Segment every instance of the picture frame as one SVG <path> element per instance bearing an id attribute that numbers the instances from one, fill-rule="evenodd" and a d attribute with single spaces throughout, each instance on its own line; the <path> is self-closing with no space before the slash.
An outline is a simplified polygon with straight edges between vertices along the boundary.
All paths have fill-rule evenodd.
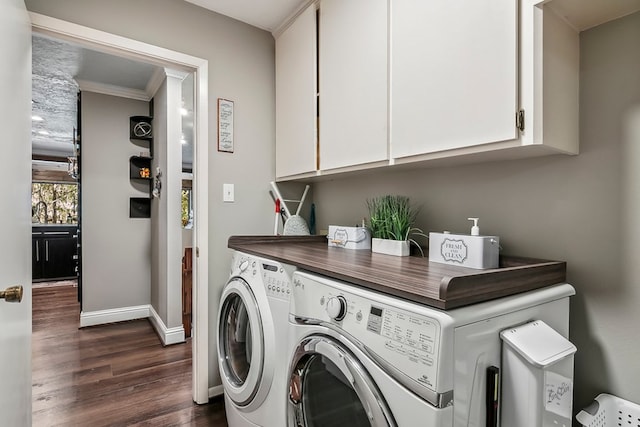
<path id="1" fill-rule="evenodd" d="M 217 108 L 218 114 L 218 151 L 233 153 L 234 151 L 234 101 L 222 98 L 218 98 L 218 104 Z"/>

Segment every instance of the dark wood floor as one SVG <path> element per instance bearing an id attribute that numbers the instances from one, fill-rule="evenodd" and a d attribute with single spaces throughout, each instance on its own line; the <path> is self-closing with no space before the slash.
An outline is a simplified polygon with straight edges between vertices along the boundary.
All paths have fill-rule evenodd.
<path id="1" fill-rule="evenodd" d="M 79 329 L 79 306 L 76 300 L 76 288 L 69 286 L 33 288 L 33 426 L 206 426 L 227 427 L 222 398 L 205 405 L 194 405 L 191 396 L 191 343 L 163 347 L 147 319 Z"/>

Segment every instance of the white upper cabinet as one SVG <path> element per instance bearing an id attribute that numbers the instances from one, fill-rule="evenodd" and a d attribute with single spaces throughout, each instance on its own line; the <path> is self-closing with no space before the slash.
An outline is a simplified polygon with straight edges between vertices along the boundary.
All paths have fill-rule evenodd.
<path id="1" fill-rule="evenodd" d="M 276 174 L 278 179 L 297 179 L 378 167 L 439 161 L 443 164 L 497 160 L 557 153 L 578 154 L 579 32 L 554 11 L 553 5 L 564 6 L 570 0 L 319 0 L 317 24 L 314 6 L 306 10 L 276 41 Z M 320 127 L 316 146 L 316 118 Z"/>
<path id="2" fill-rule="evenodd" d="M 391 73 L 390 156 L 392 164 L 448 159 L 450 165 L 460 156 L 473 160 L 495 160 L 556 153 L 578 154 L 579 46 L 579 33 L 557 15 L 547 4 L 540 0 L 486 0 L 467 2 L 440 0 L 393 0 L 391 8 Z M 522 120 L 516 125 L 518 111 Z"/>
<path id="3" fill-rule="evenodd" d="M 317 168 L 316 95 L 316 45 L 316 6 L 311 5 L 276 39 L 276 177 L 280 178 L 314 172 Z"/>
<path id="4" fill-rule="evenodd" d="M 391 4 L 391 157 L 397 158 L 518 138 L 515 118 L 518 107 L 517 91 L 518 77 L 517 70 L 518 54 L 517 50 L 518 26 L 517 0 L 454 1 L 448 0 L 393 0 Z"/>
<path id="5" fill-rule="evenodd" d="M 388 84 L 388 4 L 387 0 L 321 0 L 319 10 L 319 122 L 320 167 L 322 171 L 383 161 L 388 160 L 388 102 L 387 98 Z"/>

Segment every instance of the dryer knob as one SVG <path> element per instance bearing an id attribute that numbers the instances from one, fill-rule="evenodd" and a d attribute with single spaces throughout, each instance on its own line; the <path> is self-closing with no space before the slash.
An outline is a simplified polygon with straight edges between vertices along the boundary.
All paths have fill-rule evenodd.
<path id="1" fill-rule="evenodd" d="M 347 304 L 346 299 L 342 296 L 338 296 L 329 298 L 326 305 L 326 311 L 329 316 L 333 319 L 337 321 L 341 321 L 345 317 L 347 310 Z"/>
<path id="2" fill-rule="evenodd" d="M 247 269 L 249 265 L 249 261 L 247 260 L 242 260 L 240 264 L 239 265 L 239 269 L 242 273 L 243 272 Z"/>

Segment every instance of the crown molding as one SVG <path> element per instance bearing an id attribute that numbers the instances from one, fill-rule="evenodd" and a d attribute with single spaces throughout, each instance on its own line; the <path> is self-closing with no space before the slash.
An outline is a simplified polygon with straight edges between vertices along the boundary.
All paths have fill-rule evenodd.
<path id="1" fill-rule="evenodd" d="M 156 68 L 147 85 L 145 91 L 149 98 L 149 99 L 153 98 L 161 86 L 165 79 L 166 74 L 165 73 L 165 68 Z"/>
<path id="2" fill-rule="evenodd" d="M 146 91 L 136 89 L 126 88 L 114 85 L 86 81 L 84 80 L 76 80 L 77 83 L 81 91 L 85 91 L 121 97 L 143 101 L 150 101 L 151 98 Z"/>

